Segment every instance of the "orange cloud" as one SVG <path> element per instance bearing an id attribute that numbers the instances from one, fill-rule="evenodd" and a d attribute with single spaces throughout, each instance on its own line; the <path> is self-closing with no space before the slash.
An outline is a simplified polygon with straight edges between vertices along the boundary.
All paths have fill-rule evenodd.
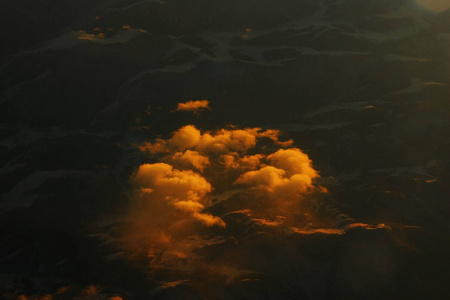
<path id="1" fill-rule="evenodd" d="M 86 32 L 82 30 L 81 30 L 74 32 L 74 33 L 77 38 L 77 39 L 82 40 L 96 41 L 101 40 L 105 38 L 105 34 L 101 32 L 97 34 L 91 34 Z"/>
<path id="2" fill-rule="evenodd" d="M 276 130 L 256 128 L 226 128 L 213 131 L 202 131 L 190 124 L 175 131 L 166 139 L 161 138 L 140 146 L 140 150 L 146 153 L 154 163 L 141 165 L 132 178 L 136 194 L 131 198 L 130 208 L 123 223 L 122 252 L 127 256 L 140 259 L 144 256 L 148 267 L 154 270 L 162 269 L 171 271 L 154 274 L 168 274 L 181 277 L 172 278 L 167 286 L 175 286 L 190 276 L 218 276 L 232 279 L 255 270 L 277 270 L 281 261 L 287 266 L 298 257 L 298 245 L 296 241 L 303 235 L 339 236 L 355 230 L 387 230 L 388 226 L 355 223 L 339 211 L 335 212 L 333 206 L 328 203 L 329 197 L 326 189 L 316 185 L 315 180 L 319 175 L 307 154 L 292 146 L 292 141 L 280 141 L 280 132 Z M 267 256 L 265 252 L 280 254 Z M 283 257 L 279 261 L 272 257 Z"/>
<path id="3" fill-rule="evenodd" d="M 169 210 L 169 214 L 173 214 L 173 208 L 188 214 L 199 221 L 209 226 L 217 225 L 224 226 L 224 222 L 220 218 L 201 213 L 206 203 L 205 197 L 212 189 L 211 184 L 204 178 L 200 175 L 190 170 L 179 170 L 175 169 L 170 165 L 163 163 L 156 163 L 154 164 L 147 164 L 141 165 L 134 179 L 143 193 L 143 201 L 150 201 L 150 207 L 157 208 L 165 208 Z M 163 210 L 156 212 L 159 214 L 163 213 Z"/>
<path id="4" fill-rule="evenodd" d="M 175 152 L 183 151 L 189 148 L 194 148 L 198 143 L 201 137 L 201 133 L 196 127 L 192 125 L 188 125 L 182 127 L 173 134 L 171 139 L 167 140 L 159 139 L 154 143 L 147 142 L 139 146 L 139 149 L 144 152 L 146 151 L 152 154 L 160 153 Z"/>
<path id="5" fill-rule="evenodd" d="M 167 181 L 164 185 L 150 184 L 142 187 L 142 191 L 170 199 L 176 199 L 172 207 L 186 212 L 207 226 L 214 224 L 223 226 L 218 219 L 201 213 L 205 204 L 198 200 L 203 198 L 212 191 L 212 186 L 207 190 L 199 194 L 199 189 L 191 185 L 181 186 L 180 178 L 188 175 L 192 179 L 197 176 L 192 182 L 199 182 L 200 178 L 206 182 L 210 183 L 222 192 L 238 188 L 234 184 L 241 184 L 249 193 L 257 192 L 252 196 L 254 204 L 258 202 L 258 198 L 263 194 L 272 198 L 279 198 L 285 201 L 298 202 L 302 195 L 313 187 L 313 181 L 319 174 L 313 169 L 311 159 L 298 148 L 281 149 L 271 154 L 247 154 L 251 149 L 255 149 L 260 139 L 269 139 L 274 145 L 283 146 L 292 144 L 291 140 L 284 142 L 279 140 L 280 131 L 274 130 L 264 130 L 260 128 L 230 129 L 222 129 L 214 131 L 203 132 L 192 125 L 182 126 L 167 139 L 158 139 L 153 143 L 149 142 L 140 146 L 140 150 L 157 156 L 161 155 L 160 160 L 164 162 L 164 169 L 170 178 L 169 183 L 176 177 L 179 182 L 175 185 L 169 186 Z M 162 182 L 156 167 L 161 168 L 159 164 L 141 166 L 137 178 L 141 176 L 151 180 L 156 176 Z M 142 176 L 151 165 L 152 175 Z M 204 177 L 192 171 L 200 172 L 208 175 L 208 182 Z M 273 205 L 266 210 L 276 210 Z M 194 200 L 191 195 L 196 195 Z"/>
<path id="6" fill-rule="evenodd" d="M 163 163 L 158 163 L 154 164 L 145 164 L 140 166 L 134 180 L 141 189 L 143 201 L 147 201 L 150 203 L 145 206 L 150 208 L 148 214 L 158 214 L 158 218 L 162 216 L 176 215 L 175 209 L 199 221 L 205 225 L 210 226 L 216 225 L 221 226 L 225 226 L 225 224 L 220 218 L 212 216 L 208 214 L 201 213 L 207 202 L 205 197 L 212 189 L 211 184 L 199 174 L 189 170 L 179 170 L 175 169 L 170 165 Z M 178 216 L 185 218 L 187 216 Z"/>
<path id="7" fill-rule="evenodd" d="M 292 140 L 285 142 L 280 142 L 278 139 L 279 132 L 272 130 L 263 131 L 259 128 L 233 129 L 221 129 L 215 132 L 207 132 L 203 133 L 192 125 L 187 125 L 174 132 L 169 140 L 158 139 L 155 143 L 146 143 L 138 147 L 140 150 L 149 152 L 153 154 L 160 153 L 180 152 L 188 149 L 197 151 L 204 154 L 228 154 L 232 152 L 245 152 L 254 147 L 255 147 L 258 138 L 267 137 L 279 145 L 288 145 L 292 144 Z"/>
<path id="8" fill-rule="evenodd" d="M 261 162 L 265 157 L 265 156 L 261 154 L 251 155 L 246 155 L 243 157 L 239 157 L 237 153 L 233 153 L 231 154 L 225 154 L 220 157 L 221 163 L 228 169 L 238 169 L 236 168 L 244 169 L 248 169 L 250 170 L 258 168 L 261 164 Z"/>
<path id="9" fill-rule="evenodd" d="M 293 140 L 283 141 L 279 141 L 280 130 L 275 130 L 269 129 L 262 132 L 258 132 L 257 135 L 257 137 L 261 138 L 262 137 L 266 137 L 270 139 L 275 143 L 283 147 L 287 147 L 292 146 L 293 142 Z"/>
<path id="10" fill-rule="evenodd" d="M 174 154 L 171 158 L 171 160 L 174 164 L 178 164 L 182 169 L 189 169 L 193 167 L 201 172 L 203 172 L 204 168 L 210 164 L 209 158 L 200 154 L 200 153 L 196 151 L 187 150 L 184 152 L 178 152 Z"/>
<path id="11" fill-rule="evenodd" d="M 318 173 L 313 169 L 308 156 L 296 148 L 289 149 L 281 149 L 266 158 L 273 165 L 264 166 L 258 170 L 247 172 L 243 174 L 236 180 L 235 184 L 243 184 L 257 189 L 266 191 L 270 193 L 274 193 L 279 197 L 296 197 L 306 192 L 308 188 L 312 187 L 312 182 L 314 178 L 318 177 Z"/>
<path id="12" fill-rule="evenodd" d="M 185 103 L 178 103 L 178 105 L 176 111 L 186 111 L 197 112 L 201 110 L 210 109 L 208 100 L 198 100 L 196 101 L 188 101 Z"/>
<path id="13" fill-rule="evenodd" d="M 289 149 L 281 149 L 274 153 L 268 156 L 267 158 L 275 167 L 280 168 L 286 171 L 289 176 L 296 174 L 303 174 L 307 175 L 311 179 L 318 177 L 317 171 L 312 168 L 312 162 L 307 155 L 297 148 L 291 148 Z"/>
<path id="14" fill-rule="evenodd" d="M 256 224 L 261 225 L 275 227 L 282 225 L 284 221 L 285 217 L 279 216 L 274 220 L 260 219 L 254 218 L 253 220 Z"/>
<path id="15" fill-rule="evenodd" d="M 214 227 L 221 228 L 225 227 L 225 222 L 220 218 L 204 211 L 210 204 L 209 194 L 212 190 L 211 184 L 201 175 L 191 170 L 179 170 L 166 163 L 142 164 L 131 179 L 136 188 L 136 194 L 128 212 L 123 228 L 124 236 L 122 243 L 125 252 L 131 255 L 144 255 L 151 259 L 151 265 L 156 268 L 175 259 L 182 259 L 190 256 L 193 250 L 211 242 L 196 235 L 199 227 Z M 196 159 L 202 159 L 193 151 L 175 154 L 175 160 L 185 162 L 196 163 Z"/>
<path id="16" fill-rule="evenodd" d="M 227 153 L 237 151 L 243 152 L 248 150 L 256 145 L 256 136 L 251 131 L 247 130 L 230 130 L 222 129 L 214 135 L 207 133 L 203 134 L 196 148 L 205 153 L 216 153 L 214 154 Z"/>
<path id="17" fill-rule="evenodd" d="M 225 222 L 234 218 L 230 213 L 238 211 L 246 212 L 244 217 L 254 225 L 266 228 L 297 226 L 305 194 L 314 188 L 314 179 L 319 176 L 307 154 L 296 148 L 279 149 L 293 145 L 292 140 L 280 141 L 280 134 L 278 130 L 255 128 L 225 128 L 213 131 L 201 131 L 193 125 L 186 125 L 175 131 L 166 139 L 160 138 L 139 146 L 139 149 L 160 162 L 140 166 L 133 180 L 139 189 L 131 213 L 129 235 L 140 246 L 134 246 L 135 249 L 146 249 L 156 268 L 174 260 L 192 259 L 194 250 L 212 243 L 206 238 L 217 237 L 217 233 L 227 229 Z M 263 150 L 280 148 L 268 153 Z"/>
<path id="18" fill-rule="evenodd" d="M 284 184 L 289 180 L 285 176 L 285 171 L 281 169 L 276 168 L 272 166 L 267 166 L 255 171 L 250 171 L 242 175 L 237 179 L 236 184 L 243 184 L 263 188 L 273 192 L 275 188 Z"/>

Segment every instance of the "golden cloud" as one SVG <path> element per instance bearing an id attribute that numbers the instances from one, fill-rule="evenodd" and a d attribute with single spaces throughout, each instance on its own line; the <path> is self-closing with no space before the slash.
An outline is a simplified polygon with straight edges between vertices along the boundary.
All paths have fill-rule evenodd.
<path id="1" fill-rule="evenodd" d="M 303 174 L 307 175 L 311 179 L 318 177 L 317 171 L 312 168 L 312 162 L 309 158 L 307 154 L 303 153 L 300 149 L 296 148 L 292 148 L 288 149 L 281 149 L 274 153 L 268 156 L 267 159 L 276 167 L 285 170 L 288 174 L 290 176 L 297 174 Z"/>
<path id="2" fill-rule="evenodd" d="M 265 156 L 261 154 L 251 155 L 246 155 L 242 157 L 239 157 L 238 153 L 233 153 L 231 154 L 227 154 L 220 156 L 220 160 L 227 170 L 228 169 L 248 169 L 250 170 L 258 168 L 261 165 L 262 161 L 265 157 Z"/>
<path id="3" fill-rule="evenodd" d="M 78 38 L 76 39 L 82 40 L 97 41 L 102 40 L 105 38 L 105 34 L 102 32 L 97 33 L 99 34 L 94 34 L 88 33 L 82 30 L 81 30 L 74 32 L 74 35 Z M 95 31 L 97 31 L 96 29 Z"/>
<path id="4" fill-rule="evenodd" d="M 166 139 L 159 138 L 152 142 L 147 142 L 139 146 L 140 150 L 152 159 L 160 162 L 141 165 L 132 178 L 137 190 L 134 204 L 130 211 L 130 226 L 126 235 L 134 242 L 129 242 L 128 248 L 147 249 L 147 255 L 153 259 L 153 266 L 157 267 L 174 260 L 186 259 L 192 256 L 192 251 L 211 243 L 211 236 L 218 238 L 217 231 L 227 230 L 224 218 L 229 218 L 231 212 L 246 211 L 246 216 L 257 226 L 276 227 L 294 223 L 291 219 L 300 209 L 304 196 L 314 188 L 314 179 L 319 176 L 307 154 L 296 148 L 282 149 L 293 145 L 292 140 L 280 141 L 280 131 L 271 129 L 251 128 L 240 129 L 233 127 L 210 131 L 201 131 L 193 125 L 186 125 L 175 131 Z M 245 200 L 229 204 L 225 203 L 236 193 L 246 193 Z M 207 237 L 201 235 L 205 231 L 214 233 Z M 277 151 L 272 152 L 262 151 L 279 147 Z"/>
<path id="5" fill-rule="evenodd" d="M 253 171 L 249 171 L 243 174 L 236 180 L 235 184 L 242 184 L 268 193 L 278 198 L 287 198 L 298 197 L 308 191 L 308 189 L 313 187 L 313 179 L 318 177 L 317 171 L 312 168 L 312 163 L 307 155 L 297 148 L 281 149 L 274 153 L 267 156 L 267 160 L 271 165 L 264 166 L 257 170 Z"/>
<path id="6" fill-rule="evenodd" d="M 164 209 L 168 209 L 170 214 L 173 214 L 173 208 L 187 214 L 208 226 L 218 225 L 224 227 L 224 223 L 220 218 L 200 213 L 205 206 L 205 195 L 209 193 L 212 188 L 210 183 L 200 175 L 190 170 L 179 170 L 175 169 L 170 165 L 163 163 L 156 163 L 154 164 L 145 164 L 140 166 L 134 180 L 140 188 L 145 201 L 148 201 L 151 208 L 158 209 L 165 208 L 157 213 L 159 214 L 164 213 Z"/>
<path id="7" fill-rule="evenodd" d="M 201 110 L 210 109 L 208 100 L 197 100 L 195 101 L 188 101 L 185 103 L 178 103 L 178 105 L 176 111 L 186 111 L 197 112 Z"/>
<path id="8" fill-rule="evenodd" d="M 264 131 L 260 128 L 232 129 L 221 129 L 215 132 L 207 132 L 203 133 L 192 125 L 187 125 L 174 132 L 169 140 L 157 139 L 156 143 L 145 143 L 139 147 L 140 150 L 149 152 L 153 154 L 162 153 L 180 152 L 189 149 L 205 154 L 228 154 L 234 152 L 239 152 L 243 153 L 256 146 L 257 138 L 268 138 L 278 145 L 283 146 L 288 146 L 292 144 L 292 140 L 286 141 L 279 141 L 279 131 L 273 130 L 266 130 Z"/>
<path id="9" fill-rule="evenodd" d="M 178 165 L 183 169 L 190 169 L 191 167 L 203 172 L 204 168 L 210 164 L 209 158 L 206 156 L 201 155 L 200 153 L 196 151 L 187 150 L 184 152 L 178 152 L 174 154 L 171 158 L 172 163 L 176 165 Z"/>
<path id="10" fill-rule="evenodd" d="M 259 138 L 266 137 L 270 139 L 279 146 L 286 147 L 292 146 L 293 142 L 292 140 L 284 141 L 280 141 L 279 139 L 280 131 L 278 130 L 269 129 L 262 132 L 257 132 L 257 135 Z"/>

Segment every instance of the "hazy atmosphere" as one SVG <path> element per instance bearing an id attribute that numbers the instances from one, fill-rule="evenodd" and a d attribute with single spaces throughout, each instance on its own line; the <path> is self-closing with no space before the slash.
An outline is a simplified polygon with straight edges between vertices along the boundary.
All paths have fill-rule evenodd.
<path id="1" fill-rule="evenodd" d="M 74 299 L 110 300 L 273 299 L 450 299 L 450 1 L 444 0 L 0 0 L 0 52 L 0 299 L 35 300 Z"/>

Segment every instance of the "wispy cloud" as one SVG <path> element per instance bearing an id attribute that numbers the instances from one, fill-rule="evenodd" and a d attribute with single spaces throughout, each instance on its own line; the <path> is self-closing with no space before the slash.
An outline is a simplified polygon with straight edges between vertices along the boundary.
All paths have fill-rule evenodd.
<path id="1" fill-rule="evenodd" d="M 184 103 L 178 103 L 178 105 L 176 111 L 188 111 L 197 113 L 203 110 L 208 110 L 210 109 L 208 100 L 198 100 L 194 101 L 188 101 Z"/>

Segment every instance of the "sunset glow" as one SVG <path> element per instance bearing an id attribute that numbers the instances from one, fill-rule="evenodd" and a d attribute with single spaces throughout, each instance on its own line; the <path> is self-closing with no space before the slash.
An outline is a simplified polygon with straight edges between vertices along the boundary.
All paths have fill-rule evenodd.
<path id="1" fill-rule="evenodd" d="M 450 2 L 447 0 L 416 0 L 418 4 L 426 8 L 430 9 L 434 11 L 441 12 L 446 10 L 450 8 Z"/>

